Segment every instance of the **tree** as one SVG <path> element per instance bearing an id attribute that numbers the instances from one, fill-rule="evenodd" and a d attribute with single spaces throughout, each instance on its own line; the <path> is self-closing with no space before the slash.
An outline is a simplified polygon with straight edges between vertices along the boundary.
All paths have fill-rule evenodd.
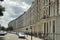
<path id="1" fill-rule="evenodd" d="M 0 0 L 0 1 L 4 1 L 5 0 Z"/>
<path id="2" fill-rule="evenodd" d="M 5 30 L 5 27 L 3 25 L 1 28 L 0 26 L 0 30 Z"/>
<path id="3" fill-rule="evenodd" d="M 9 27 L 4 29 L 7 31 L 9 31 Z"/>
<path id="4" fill-rule="evenodd" d="M 5 30 L 5 28 L 3 27 L 1 27 L 1 30 Z"/>
<path id="5" fill-rule="evenodd" d="M 9 31 L 13 31 L 13 27 L 11 26 L 9 26 L 8 29 Z"/>
<path id="6" fill-rule="evenodd" d="M 0 5 L 0 16 L 3 16 L 3 11 L 5 11 L 5 8 Z"/>

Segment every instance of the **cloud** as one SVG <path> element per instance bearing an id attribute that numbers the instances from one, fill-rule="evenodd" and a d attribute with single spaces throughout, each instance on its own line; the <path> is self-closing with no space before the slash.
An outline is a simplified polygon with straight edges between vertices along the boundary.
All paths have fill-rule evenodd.
<path id="1" fill-rule="evenodd" d="M 20 7 L 18 7 L 14 6 L 13 8 L 12 6 L 13 11 L 17 14 L 18 12 L 18 14 L 24 11 L 25 10 Z"/>
<path id="2" fill-rule="evenodd" d="M 20 2 L 18 3 L 23 2 L 24 2 L 29 5 L 31 5 L 33 0 L 17 0 L 19 1 L 15 0 L 11 0 L 13 1 Z"/>
<path id="3" fill-rule="evenodd" d="M 17 0 L 19 1 L 15 0 L 3 0 L 5 1 L 0 4 L 5 7 L 5 12 L 3 12 L 4 14 L 4 16 L 0 17 L 0 24 L 6 27 L 8 27 L 8 24 L 10 21 L 15 19 L 19 16 L 25 11 L 27 11 L 27 10 L 31 5 L 31 0 L 29 0 L 29 3 L 28 0 Z"/>
<path id="4" fill-rule="evenodd" d="M 24 2 L 23 1 L 20 7 L 24 9 L 24 10 L 28 9 L 31 5 L 29 5 Z"/>
<path id="5" fill-rule="evenodd" d="M 33 0 L 21 0 L 21 2 L 25 2 L 25 3 L 30 5 L 31 4 Z"/>

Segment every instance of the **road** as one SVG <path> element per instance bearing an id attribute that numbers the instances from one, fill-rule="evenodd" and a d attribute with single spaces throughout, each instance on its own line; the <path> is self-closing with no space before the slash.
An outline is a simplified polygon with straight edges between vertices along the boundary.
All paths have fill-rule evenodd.
<path id="1" fill-rule="evenodd" d="M 9 34 L 7 34 L 4 36 L 0 36 L 0 40 L 27 40 L 25 39 L 18 38 L 18 36 L 17 35 L 8 33 Z"/>
<path id="2" fill-rule="evenodd" d="M 17 35 L 8 33 L 9 34 L 7 34 L 4 36 L 0 36 L 0 40 L 31 40 L 31 36 L 27 35 L 29 36 L 25 36 L 26 38 L 27 39 L 18 38 L 18 36 Z M 36 37 L 32 37 L 32 40 L 44 40 Z"/>

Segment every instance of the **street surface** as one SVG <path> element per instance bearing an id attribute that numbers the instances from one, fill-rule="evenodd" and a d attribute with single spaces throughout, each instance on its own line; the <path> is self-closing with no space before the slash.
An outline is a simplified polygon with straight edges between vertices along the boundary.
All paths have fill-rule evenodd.
<path id="1" fill-rule="evenodd" d="M 9 34 L 7 34 L 4 36 L 0 36 L 0 40 L 25 40 L 27 39 L 18 38 L 18 36 L 17 35 L 8 33 Z"/>
<path id="2" fill-rule="evenodd" d="M 36 37 L 32 36 L 32 40 L 43 40 L 43 39 Z M 27 35 L 29 36 L 26 36 L 27 40 L 31 40 L 31 36 Z"/>
<path id="3" fill-rule="evenodd" d="M 26 38 L 27 39 L 19 38 L 18 37 L 16 34 L 11 34 L 9 33 L 4 36 L 0 36 L 0 40 L 31 40 L 31 36 L 28 35 L 27 37 L 27 35 L 25 36 Z M 36 37 L 32 37 L 32 40 L 44 40 Z"/>

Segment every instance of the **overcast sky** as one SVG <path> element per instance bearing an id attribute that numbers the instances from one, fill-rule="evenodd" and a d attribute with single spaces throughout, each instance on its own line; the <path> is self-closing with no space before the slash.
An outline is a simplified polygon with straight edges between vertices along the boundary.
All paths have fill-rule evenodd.
<path id="1" fill-rule="evenodd" d="M 9 22 L 14 19 L 15 19 L 19 16 L 25 11 L 27 11 L 27 9 L 31 6 L 32 0 L 5 0 L 1 3 L 0 1 L 0 6 L 1 4 L 4 8 L 5 6 L 5 12 L 2 12 L 5 14 L 1 17 L 0 18 L 0 24 L 3 26 L 7 27 Z"/>

